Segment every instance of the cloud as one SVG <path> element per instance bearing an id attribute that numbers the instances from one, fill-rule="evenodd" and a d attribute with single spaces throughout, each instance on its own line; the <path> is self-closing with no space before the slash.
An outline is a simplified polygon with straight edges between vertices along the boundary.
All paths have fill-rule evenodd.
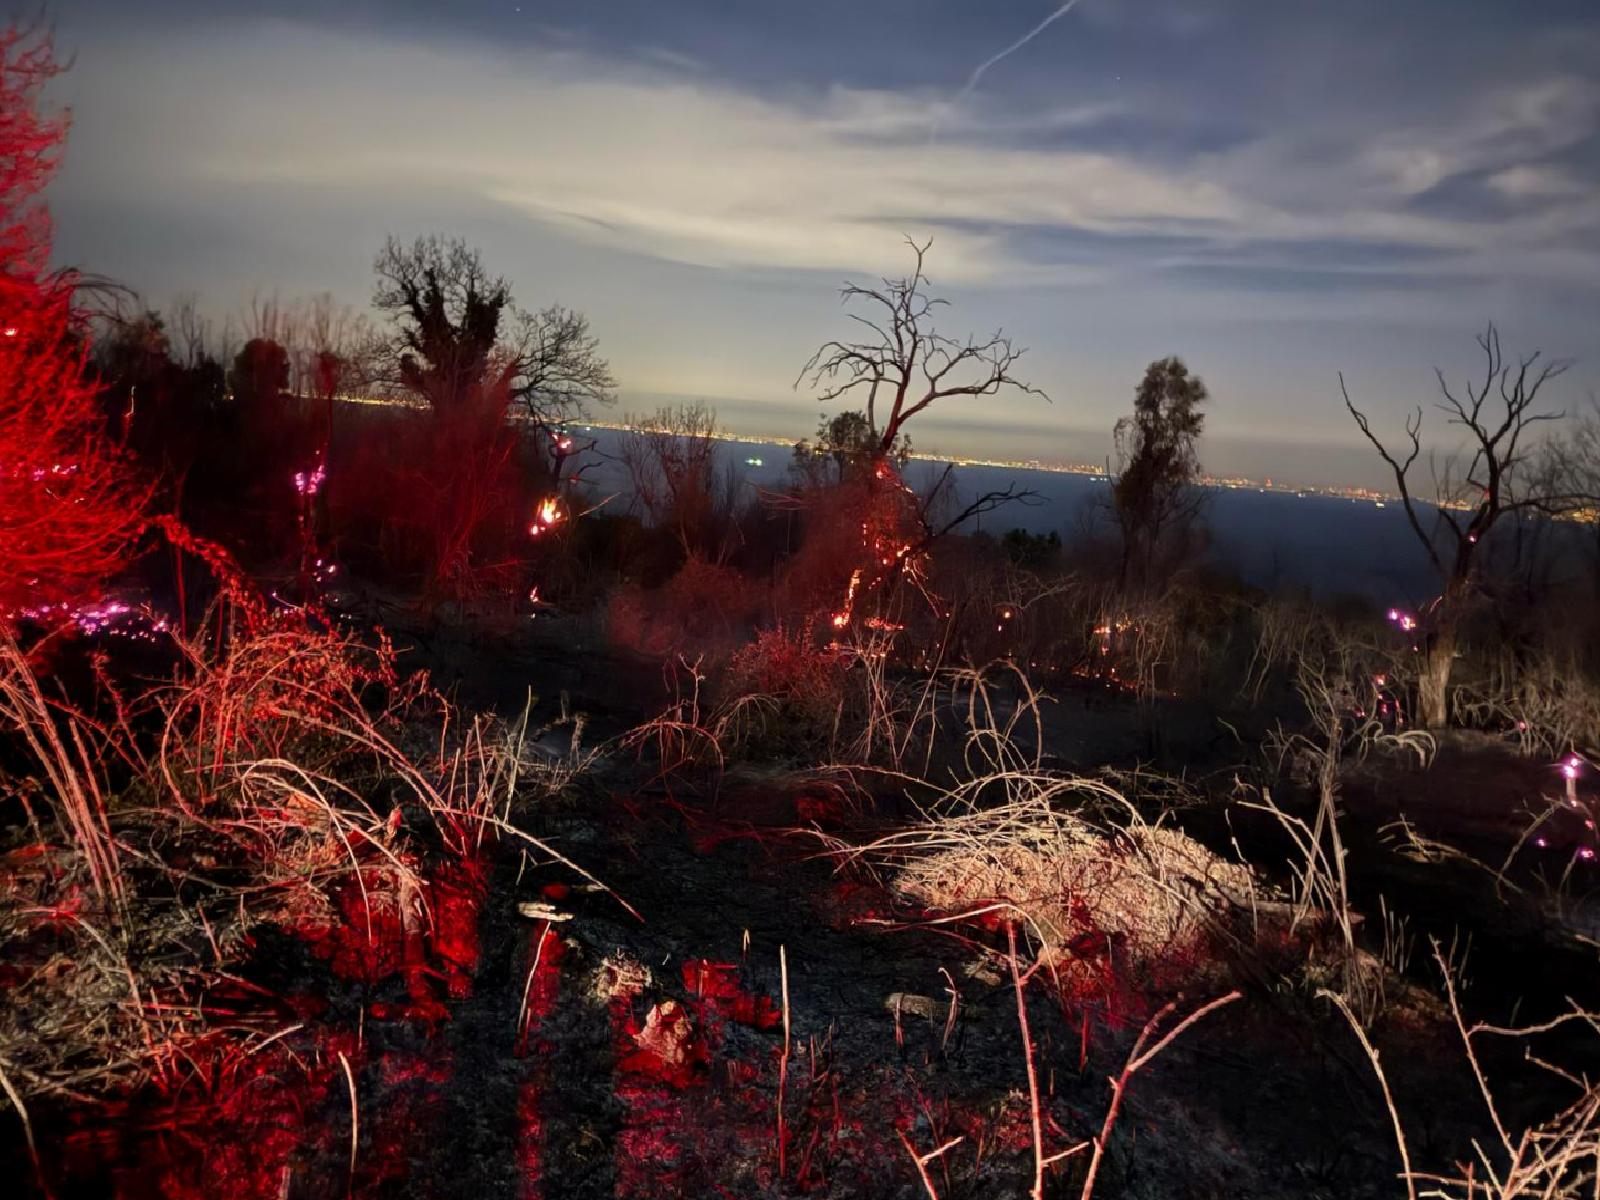
<path id="1" fill-rule="evenodd" d="M 1559 153 L 1586 141 L 1600 127 L 1600 84 L 1581 78 L 1560 75 L 1515 86 L 1495 88 L 1446 123 L 1382 134 L 1365 160 L 1376 180 L 1407 196 L 1423 193 L 1445 181 L 1466 173 L 1503 169 L 1518 161 Z"/>
<path id="2" fill-rule="evenodd" d="M 1249 208 L 1212 179 L 1092 150 L 1028 148 L 1001 137 L 991 143 L 975 120 L 936 147 L 923 144 L 929 101 L 915 96 L 842 88 L 786 100 L 766 98 L 633 63 L 608 62 L 566 51 L 524 54 L 513 63 L 460 49 L 358 40 L 273 24 L 235 42 L 186 53 L 170 44 L 125 47 L 115 71 L 94 75 L 84 107 L 116 106 L 118 95 L 137 94 L 141 111 L 120 113 L 119 147 L 105 146 L 109 162 L 127 173 L 118 185 L 158 190 L 195 186 L 238 192 L 356 189 L 374 197 L 437 190 L 484 199 L 586 239 L 668 259 L 712 267 L 892 271 L 904 264 L 900 236 L 938 234 L 938 275 L 953 280 L 1092 282 L 1099 274 L 1060 263 L 1043 269 L 1011 252 L 1002 236 L 961 228 L 962 222 L 1134 232 L 1237 224 Z M 996 130 L 1085 128 L 1115 110 L 1091 106 L 996 122 Z"/>
<path id="3" fill-rule="evenodd" d="M 1485 183 L 1491 190 L 1512 201 L 1565 199 L 1585 195 L 1597 185 L 1579 178 L 1568 169 L 1549 165 L 1519 164 L 1493 173 L 1486 178 Z"/>
<path id="4" fill-rule="evenodd" d="M 948 282 L 1083 287 L 1169 270 L 1177 284 L 1198 287 L 1208 266 L 1223 290 L 1260 279 L 1264 247 L 1281 265 L 1273 290 L 1297 277 L 1316 287 L 1328 263 L 1296 264 L 1297 246 L 1382 242 L 1441 253 L 1429 267 L 1438 279 L 1528 273 L 1557 242 L 1595 230 L 1594 206 L 1561 165 L 1543 162 L 1590 137 L 1600 114 L 1600 86 L 1567 73 L 1487 91 L 1459 110 L 1373 135 L 1360 109 L 1343 110 L 1310 127 L 1276 129 L 1267 116 L 1208 153 L 1152 155 L 1118 147 L 1116 128 L 1171 128 L 1180 141 L 1186 119 L 1135 93 L 1025 109 L 983 99 L 948 115 L 939 143 L 927 145 L 926 128 L 944 104 L 937 92 L 833 86 L 756 93 L 659 54 L 608 58 L 561 43 L 492 54 L 476 43 L 358 36 L 283 22 L 258 22 L 247 35 L 183 46 L 181 36 L 124 39 L 115 58 L 89 74 L 83 104 L 110 132 L 85 157 L 105 185 L 151 197 L 197 189 L 219 197 L 273 193 L 311 204 L 318 195 L 363 194 L 377 207 L 396 200 L 484 203 L 586 243 L 712 269 L 895 273 L 905 264 L 901 236 L 936 236 L 935 277 Z M 1547 202 L 1524 211 L 1461 215 L 1417 206 L 1448 181 L 1473 174 L 1506 200 Z M 1034 253 L 1041 235 L 1092 235 L 1102 243 L 1092 256 Z M 1571 283 L 1595 265 L 1596 246 L 1574 243 L 1557 277 Z M 1167 237 L 1190 247 L 1173 255 L 1151 254 L 1149 243 Z M 1415 287 L 1413 263 L 1397 264 L 1396 286 Z M 1376 279 L 1386 272 L 1382 262 L 1358 268 Z"/>

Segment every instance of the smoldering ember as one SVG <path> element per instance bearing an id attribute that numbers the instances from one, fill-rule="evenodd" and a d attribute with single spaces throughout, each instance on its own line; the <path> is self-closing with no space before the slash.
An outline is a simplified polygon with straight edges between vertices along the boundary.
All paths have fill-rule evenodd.
<path id="1" fill-rule="evenodd" d="M 1600 1196 L 1600 128 L 1600 14 L 1591 1 L 819 0 L 809 4 L 542 0 L 61 0 L 0 12 L 0 1162 L 5 1196 L 276 1200 L 721 1197 L 1575 1200 Z"/>

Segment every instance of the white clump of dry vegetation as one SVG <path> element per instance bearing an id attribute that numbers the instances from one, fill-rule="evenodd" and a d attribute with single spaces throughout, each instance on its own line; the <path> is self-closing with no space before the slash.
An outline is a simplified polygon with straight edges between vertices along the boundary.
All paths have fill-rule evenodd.
<path id="1" fill-rule="evenodd" d="M 965 729 L 960 771 L 922 807 L 922 821 L 861 846 L 836 845 L 840 855 L 878 869 L 896 894 L 940 920 L 995 916 L 1018 921 L 1030 939 L 1033 961 L 1054 971 L 1077 959 L 1111 957 L 1141 980 L 1161 977 L 1169 965 L 1190 968 L 1214 936 L 1228 936 L 1236 915 L 1250 910 L 1261 886 L 1250 868 L 1214 853 L 1168 822 L 1147 820 L 1111 781 L 1055 771 L 1045 764 L 1041 707 L 1046 699 L 1009 663 L 1003 675 L 970 670 L 949 673 L 942 712 L 957 715 Z"/>
<path id="2" fill-rule="evenodd" d="M 1218 857 L 1173 827 L 1135 823 L 1122 828 L 1094 823 L 1055 806 L 1070 795 L 1085 798 L 1081 782 L 1064 794 L 1048 794 L 999 808 L 934 819 L 928 826 L 875 844 L 873 851 L 884 855 L 905 848 L 911 856 L 892 876 L 892 888 L 906 898 L 943 915 L 981 910 L 1000 902 L 1022 914 L 1037 941 L 1039 961 L 1055 964 L 1071 960 L 1074 939 L 1101 934 L 1125 950 L 1127 964 L 1142 974 L 1177 955 L 1193 953 L 1218 915 L 1250 894 L 1254 881 L 1248 869 Z"/>

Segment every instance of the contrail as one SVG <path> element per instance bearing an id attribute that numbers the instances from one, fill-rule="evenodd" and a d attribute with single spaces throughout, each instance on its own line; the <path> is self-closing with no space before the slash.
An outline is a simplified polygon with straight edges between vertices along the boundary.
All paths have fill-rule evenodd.
<path id="1" fill-rule="evenodd" d="M 1058 20 L 1064 17 L 1076 7 L 1080 0 L 1067 0 L 1021 38 L 984 61 L 975 68 L 961 89 L 956 93 L 935 118 L 928 137 L 930 143 L 936 138 L 940 121 L 945 111 L 952 109 L 973 92 L 986 72 L 1001 61 L 1021 49 Z"/>

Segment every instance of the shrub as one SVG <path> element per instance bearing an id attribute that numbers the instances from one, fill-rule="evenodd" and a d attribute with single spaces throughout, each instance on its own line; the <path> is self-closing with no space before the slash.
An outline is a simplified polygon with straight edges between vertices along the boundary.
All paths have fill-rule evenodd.
<path id="1" fill-rule="evenodd" d="M 90 598 L 131 559 L 148 495 L 103 430 L 94 390 L 85 375 L 84 326 L 74 307 L 74 279 L 47 274 L 50 243 L 48 216 L 37 200 L 65 136 L 65 123 L 38 114 L 39 92 L 57 69 L 48 37 L 0 29 L 0 208 L 0 626 Z"/>

